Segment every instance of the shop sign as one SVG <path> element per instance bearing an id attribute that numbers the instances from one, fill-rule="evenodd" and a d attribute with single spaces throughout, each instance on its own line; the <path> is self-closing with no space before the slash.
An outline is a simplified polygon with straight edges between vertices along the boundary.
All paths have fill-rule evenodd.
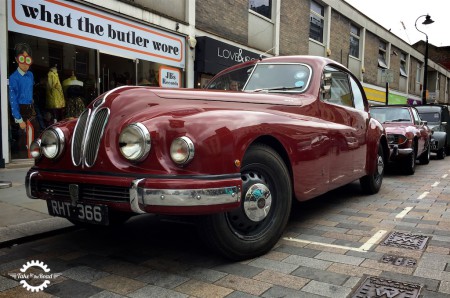
<path id="1" fill-rule="evenodd" d="M 213 39 L 208 37 L 198 37 L 197 40 L 198 41 L 196 51 L 196 71 L 215 74 L 224 69 L 239 63 L 261 58 L 259 54 Z"/>
<path id="2" fill-rule="evenodd" d="M 150 27 L 98 10 L 71 2 L 59 0 L 8 0 L 9 4 L 8 30 L 16 32 L 40 37 L 96 49 L 114 54 L 156 62 L 182 68 L 185 68 L 185 38 L 174 34 Z"/>
<path id="3" fill-rule="evenodd" d="M 164 66 L 159 67 L 159 81 L 160 87 L 171 88 L 178 88 L 181 86 L 180 73 L 179 69 L 176 69 Z"/>

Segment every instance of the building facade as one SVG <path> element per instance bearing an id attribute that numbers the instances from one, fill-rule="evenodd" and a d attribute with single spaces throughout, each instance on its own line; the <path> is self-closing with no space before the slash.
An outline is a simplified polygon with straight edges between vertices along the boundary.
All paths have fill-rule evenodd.
<path id="1" fill-rule="evenodd" d="M 77 116 L 72 107 L 76 100 L 79 109 L 102 93 L 125 84 L 153 86 L 200 88 L 214 75 L 226 67 L 248 60 L 277 55 L 316 55 L 328 57 L 348 67 L 362 82 L 368 98 L 374 104 L 397 103 L 421 104 L 424 57 L 420 48 L 414 48 L 342 0 L 201 0 L 97 0 L 47 1 L 7 0 L 0 4 L 0 38 L 7 42 L 0 45 L 1 147 L 0 165 L 28 157 L 26 150 L 19 141 L 22 132 L 14 122 L 8 100 L 8 78 L 17 68 L 14 51 L 18 44 L 27 43 L 32 51 L 32 65 L 30 69 L 34 76 L 34 99 L 39 111 L 41 129 L 55 121 Z M 450 71 L 429 58 L 428 65 L 428 102 L 448 103 Z M 58 74 L 66 106 L 55 109 L 49 102 L 50 70 Z"/>

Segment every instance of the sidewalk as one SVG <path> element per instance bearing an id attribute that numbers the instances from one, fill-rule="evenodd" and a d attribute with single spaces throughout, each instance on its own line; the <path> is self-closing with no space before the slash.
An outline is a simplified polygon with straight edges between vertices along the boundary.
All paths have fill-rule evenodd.
<path id="1" fill-rule="evenodd" d="M 33 164 L 32 161 L 24 160 L 8 164 L 6 168 L 0 170 L 0 247 L 11 246 L 28 238 L 37 236 L 73 226 L 70 222 L 65 219 L 50 216 L 47 211 L 47 207 L 45 201 L 41 200 L 32 200 L 27 197 L 25 187 L 25 177 L 28 170 Z"/>

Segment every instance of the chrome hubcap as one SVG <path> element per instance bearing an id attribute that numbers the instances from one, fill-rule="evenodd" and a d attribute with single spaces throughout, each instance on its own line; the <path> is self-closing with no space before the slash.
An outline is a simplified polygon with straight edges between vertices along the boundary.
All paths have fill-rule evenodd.
<path id="1" fill-rule="evenodd" d="M 244 200 L 244 211 L 249 219 L 255 222 L 259 222 L 265 219 L 269 213 L 272 203 L 272 199 L 270 191 L 267 186 L 261 183 L 256 183 L 249 188 L 246 193 Z"/>

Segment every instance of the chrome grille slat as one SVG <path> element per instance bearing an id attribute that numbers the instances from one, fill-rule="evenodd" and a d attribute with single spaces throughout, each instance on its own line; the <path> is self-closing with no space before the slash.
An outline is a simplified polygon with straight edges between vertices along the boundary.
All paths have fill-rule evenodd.
<path id="1" fill-rule="evenodd" d="M 82 160 L 82 153 L 84 134 L 85 136 L 86 125 L 89 117 L 90 111 L 88 108 L 87 110 L 83 111 L 81 115 L 79 117 L 75 128 L 74 131 L 72 142 L 72 161 L 75 166 L 77 166 L 81 164 Z"/>
<path id="2" fill-rule="evenodd" d="M 91 126 L 88 131 L 88 135 L 86 139 L 85 152 L 85 163 L 88 167 L 92 166 L 95 162 L 97 155 L 100 143 L 101 138 L 103 134 L 104 128 L 107 122 L 109 114 L 109 109 L 103 108 L 98 110 L 95 114 L 92 115 L 92 119 L 90 122 Z"/>

